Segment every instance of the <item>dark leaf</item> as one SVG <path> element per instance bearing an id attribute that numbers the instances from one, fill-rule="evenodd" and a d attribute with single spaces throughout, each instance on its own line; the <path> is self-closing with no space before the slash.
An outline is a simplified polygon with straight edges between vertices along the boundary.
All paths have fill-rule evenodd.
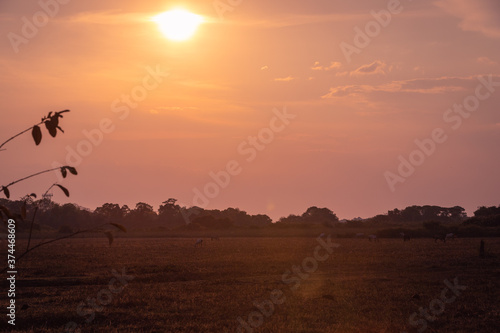
<path id="1" fill-rule="evenodd" d="M 45 121 L 44 123 L 49 133 L 52 137 L 55 137 L 57 134 L 57 124 L 52 120 L 55 118 L 51 117 L 50 119 Z"/>
<path id="2" fill-rule="evenodd" d="M 127 232 L 126 228 L 123 226 L 119 224 L 115 223 L 110 223 L 110 225 L 112 225 L 119 229 L 120 230 L 124 232 Z"/>
<path id="3" fill-rule="evenodd" d="M 50 116 L 50 121 L 51 121 L 54 127 L 58 127 L 59 123 L 59 117 L 63 117 L 61 116 L 57 113 L 55 114 L 51 117 Z"/>
<path id="4" fill-rule="evenodd" d="M 8 188 L 4 186 L 2 186 L 2 188 L 7 199 L 11 198 L 10 197 L 10 192 Z"/>
<path id="5" fill-rule="evenodd" d="M 77 175 L 78 173 L 76 169 L 74 167 L 66 166 L 66 167 L 70 172 L 71 173 L 74 175 Z"/>
<path id="6" fill-rule="evenodd" d="M 57 186 L 62 190 L 67 197 L 71 196 L 70 195 L 68 189 L 63 186 L 59 184 L 54 184 Z"/>
<path id="7" fill-rule="evenodd" d="M 36 199 L 37 197 L 38 196 L 34 193 L 31 193 L 30 196 Z"/>
<path id="8" fill-rule="evenodd" d="M 114 239 L 113 235 L 110 231 L 106 231 L 103 233 L 107 236 L 109 243 L 110 246 L 112 244 Z"/>
<path id="9" fill-rule="evenodd" d="M 48 112 L 50 113 L 42 120 L 44 123 L 49 133 L 54 138 L 57 134 L 57 129 L 64 133 L 62 129 L 59 125 L 59 118 L 63 118 L 62 113 L 69 112 L 69 110 L 62 110 L 64 111 L 55 112 L 52 116 L 52 112 Z"/>
<path id="10" fill-rule="evenodd" d="M 67 174 L 67 171 L 65 167 L 62 167 L 60 168 L 63 178 L 66 178 Z"/>
<path id="11" fill-rule="evenodd" d="M 42 135 L 40 127 L 37 125 L 35 125 L 32 130 L 32 135 L 36 145 L 39 145 L 41 141 L 42 137 Z"/>

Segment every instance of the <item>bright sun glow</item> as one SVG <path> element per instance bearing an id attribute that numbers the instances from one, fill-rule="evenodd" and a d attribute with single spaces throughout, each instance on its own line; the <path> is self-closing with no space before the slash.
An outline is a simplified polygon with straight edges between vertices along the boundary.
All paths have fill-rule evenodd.
<path id="1" fill-rule="evenodd" d="M 160 14 L 154 17 L 153 19 L 158 25 L 161 32 L 169 39 L 177 41 L 181 41 L 189 39 L 196 31 L 198 27 L 203 21 L 202 17 L 182 9 L 175 9 Z"/>

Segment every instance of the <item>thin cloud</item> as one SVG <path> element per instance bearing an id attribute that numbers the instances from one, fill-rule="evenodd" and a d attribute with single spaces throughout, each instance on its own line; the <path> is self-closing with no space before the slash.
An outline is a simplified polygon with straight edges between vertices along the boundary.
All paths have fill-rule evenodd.
<path id="1" fill-rule="evenodd" d="M 372 86 L 366 85 L 345 85 L 347 86 L 342 86 L 334 87 L 330 88 L 330 92 L 320 97 L 324 99 L 352 96 L 355 96 L 361 94 L 365 94 L 373 91 L 377 89 L 376 88 Z"/>
<path id="2" fill-rule="evenodd" d="M 395 81 L 381 85 L 349 85 L 334 87 L 330 88 L 329 92 L 321 97 L 324 99 L 346 97 L 356 97 L 360 95 L 365 95 L 376 92 L 393 93 L 405 93 L 428 94 L 440 94 L 461 91 L 465 91 L 469 83 L 478 79 L 475 75 L 474 77 L 445 77 L 437 78 L 415 79 L 399 81 Z"/>
<path id="3" fill-rule="evenodd" d="M 343 23 L 350 24 L 353 22 L 367 22 L 374 19 L 370 11 L 362 12 L 339 12 L 334 13 L 316 14 L 282 14 L 263 17 L 261 12 L 258 19 L 252 18 L 247 19 L 243 18 L 236 20 L 225 20 L 224 24 L 230 25 L 247 26 L 265 28 L 276 28 L 291 27 L 324 23 Z M 405 11 L 397 16 L 399 17 L 412 18 L 426 18 L 440 16 L 432 7 L 431 9 Z M 214 18 L 214 23 L 218 20 Z"/>
<path id="4" fill-rule="evenodd" d="M 113 25 L 120 25 L 133 23 L 140 22 L 151 21 L 151 17 L 155 14 L 133 13 L 123 13 L 112 11 L 103 11 L 101 12 L 83 12 L 69 17 L 65 19 L 69 22 L 74 23 L 92 24 Z"/>
<path id="5" fill-rule="evenodd" d="M 287 76 L 289 77 L 279 78 L 275 78 L 274 81 L 281 82 L 288 82 L 294 80 L 295 78 L 291 76 Z"/>
<path id="6" fill-rule="evenodd" d="M 481 64 L 490 65 L 497 65 L 498 63 L 494 61 L 489 58 L 484 56 L 485 57 L 481 57 L 477 58 L 477 62 Z"/>
<path id="7" fill-rule="evenodd" d="M 351 76 L 372 75 L 377 74 L 381 74 L 385 75 L 386 74 L 384 70 L 386 68 L 386 64 L 384 62 L 377 60 L 370 64 L 364 65 L 363 65 L 350 73 Z"/>
<path id="8" fill-rule="evenodd" d="M 289 14 L 270 17 L 255 19 L 232 21 L 226 20 L 225 24 L 244 26 L 257 26 L 265 28 L 278 28 L 289 27 L 329 22 L 343 22 L 358 21 L 366 19 L 370 17 L 369 13 L 356 13 L 352 14 L 344 13 L 334 13 L 332 14 L 315 15 L 313 14 Z"/>
<path id="9" fill-rule="evenodd" d="M 317 60 L 311 68 L 311 69 L 317 71 L 328 71 L 340 68 L 343 65 L 339 62 L 331 62 L 329 66 L 322 66 Z"/>

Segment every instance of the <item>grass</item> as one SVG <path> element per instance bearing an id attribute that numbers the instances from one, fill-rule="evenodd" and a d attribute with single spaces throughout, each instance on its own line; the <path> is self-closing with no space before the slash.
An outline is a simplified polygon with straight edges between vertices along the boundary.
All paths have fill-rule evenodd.
<path id="1" fill-rule="evenodd" d="M 365 239 L 332 239 L 340 246 L 306 278 L 301 279 L 297 289 L 283 282 L 282 275 L 313 255 L 317 242 L 313 237 L 269 238 L 221 238 L 218 242 L 205 239 L 203 248 L 194 247 L 194 238 L 119 238 L 110 248 L 104 239 L 72 239 L 41 248 L 19 263 L 16 299 L 18 310 L 14 332 L 63 332 L 67 322 L 75 322 L 83 332 L 238 332 L 238 317 L 248 321 L 249 315 L 258 311 L 253 302 L 261 303 L 270 299 L 273 290 L 281 290 L 286 298 L 283 304 L 276 304 L 270 317 L 262 316 L 262 323 L 253 332 L 416 332 L 407 319 L 421 307 L 428 308 L 431 301 L 439 297 L 445 285 L 443 281 L 458 278 L 459 284 L 468 287 L 432 322 L 428 320 L 425 332 L 496 332 L 500 324 L 500 261 L 497 256 L 484 259 L 478 257 L 479 239 L 459 239 L 442 244 L 425 238 L 409 241 L 382 239 L 378 242 L 370 242 Z M 98 296 L 101 290 L 108 290 L 113 270 L 125 272 L 134 277 L 122 291 L 112 295 L 112 300 L 95 314 L 95 318 L 89 322 L 76 312 L 80 303 Z M 500 239 L 486 239 L 486 246 L 490 253 L 500 253 Z M 7 307 L 6 298 L 2 296 L 1 308 Z M 6 294 L 7 284 L 2 283 L 2 293 Z M 29 305 L 28 309 L 20 310 L 23 304 Z M 258 323 L 259 317 L 254 315 L 254 323 Z"/>

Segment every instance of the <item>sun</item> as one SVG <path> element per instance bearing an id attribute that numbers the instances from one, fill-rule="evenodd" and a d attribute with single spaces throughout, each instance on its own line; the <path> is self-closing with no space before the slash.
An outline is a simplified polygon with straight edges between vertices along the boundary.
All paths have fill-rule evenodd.
<path id="1" fill-rule="evenodd" d="M 174 9 L 155 16 L 152 20 L 157 23 L 160 30 L 168 39 L 176 41 L 183 41 L 188 39 L 193 36 L 200 24 L 204 21 L 202 16 L 190 12 L 182 9 Z"/>

